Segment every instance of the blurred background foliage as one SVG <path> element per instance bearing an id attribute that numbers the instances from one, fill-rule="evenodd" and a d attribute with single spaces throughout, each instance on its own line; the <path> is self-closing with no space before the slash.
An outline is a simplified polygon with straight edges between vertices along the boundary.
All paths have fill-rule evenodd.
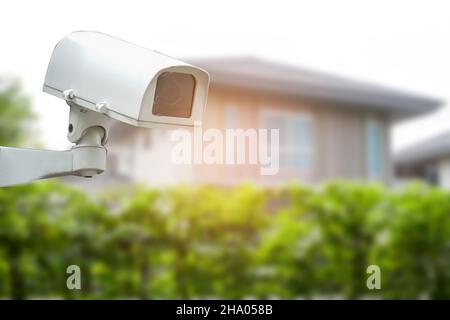
<path id="1" fill-rule="evenodd" d="M 380 186 L 336 181 L 320 188 L 307 188 L 294 184 L 274 189 L 267 189 L 246 184 L 231 188 L 182 186 L 165 189 L 138 187 L 134 190 L 114 190 L 91 197 L 80 191 L 56 182 L 41 182 L 28 185 L 0 189 L 0 298 L 149 298 L 154 299 L 177 298 L 313 298 L 321 297 L 352 298 L 450 298 L 450 193 L 418 184 L 399 191 L 389 191 Z M 82 291 L 71 291 L 66 288 L 66 267 L 72 264 L 80 265 L 82 272 Z M 382 289 L 371 291 L 366 288 L 366 267 L 371 264 L 380 265 L 382 275 Z"/>
<path id="2" fill-rule="evenodd" d="M 44 181 L 16 187 L 0 188 L 0 298 L 149 298 L 154 299 L 177 298 L 395 298 L 450 298 L 450 192 L 417 184 L 398 190 L 388 190 L 381 186 L 340 181 L 316 188 L 293 184 L 274 189 L 263 188 L 246 184 L 230 188 L 207 186 L 183 186 L 161 189 L 141 187 L 111 190 L 92 195 L 54 181 Z M 17 82 L 0 79 L 0 145 L 21 145 L 33 116 L 28 99 Z M 66 288 L 66 268 L 71 264 L 80 265 L 82 274 L 82 291 L 72 291 Z M 366 286 L 366 267 L 374 263 L 381 267 L 381 290 L 369 291 Z"/>
<path id="3" fill-rule="evenodd" d="M 29 141 L 31 137 L 26 137 L 30 131 L 30 123 L 35 117 L 32 111 L 30 100 L 28 96 L 24 93 L 18 80 L 11 78 L 0 77 L 0 146 L 16 146 L 24 143 L 25 137 Z"/>

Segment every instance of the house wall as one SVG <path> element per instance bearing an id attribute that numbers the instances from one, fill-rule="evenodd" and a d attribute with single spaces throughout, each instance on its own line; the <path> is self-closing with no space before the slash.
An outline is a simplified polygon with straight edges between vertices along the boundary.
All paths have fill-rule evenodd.
<path id="1" fill-rule="evenodd" d="M 261 184 L 276 184 L 293 180 L 307 184 L 311 184 L 338 178 L 365 180 L 369 179 L 367 163 L 367 122 L 374 121 L 380 126 L 382 135 L 382 170 L 379 180 L 389 183 L 392 169 L 389 151 L 389 121 L 386 115 L 369 111 L 365 108 L 352 108 L 302 100 L 292 97 L 213 86 L 211 86 L 203 121 L 203 129 L 216 128 L 225 133 L 226 128 L 258 129 L 264 127 L 264 118 L 267 113 L 288 115 L 288 117 L 305 116 L 312 119 L 314 144 L 313 165 L 311 171 L 281 166 L 278 174 L 271 176 L 261 176 L 259 164 L 220 165 L 176 165 L 170 161 L 172 147 L 175 143 L 170 141 L 170 132 L 163 130 L 135 129 L 125 139 L 114 139 L 114 144 L 109 150 L 115 160 L 114 171 L 135 181 L 143 181 L 150 184 L 201 183 L 232 184 L 250 181 Z"/>
<path id="2" fill-rule="evenodd" d="M 406 185 L 412 181 L 422 181 L 434 186 L 438 186 L 442 188 L 450 189 L 450 157 L 446 156 L 439 158 L 429 159 L 408 163 L 401 163 L 396 165 L 396 170 L 395 185 L 398 186 Z"/>
<path id="3" fill-rule="evenodd" d="M 431 185 L 441 185 L 442 176 L 446 176 L 448 168 L 445 164 L 446 160 L 445 159 L 426 159 L 417 161 L 409 162 L 400 162 L 395 165 L 395 177 L 393 185 L 397 187 L 401 187 L 411 182 L 416 180 L 425 182 Z"/>
<path id="4" fill-rule="evenodd" d="M 103 175 L 108 175 L 125 177 L 135 182 L 142 182 L 151 185 L 170 185 L 182 183 L 191 183 L 193 180 L 193 171 L 191 166 L 183 165 L 176 165 L 171 162 L 172 143 L 170 137 L 170 131 L 162 129 L 156 129 L 136 128 L 125 124 L 117 123 L 113 130 L 118 131 L 128 131 L 125 135 L 115 138 L 108 148 L 109 168 Z"/>
<path id="5" fill-rule="evenodd" d="M 412 162 L 413 163 L 398 163 L 396 166 L 396 172 L 395 185 L 400 186 L 405 185 L 415 180 L 422 181 L 434 186 L 438 186 L 446 189 L 450 189 L 450 157 L 447 155 L 439 158 L 435 158 Z"/>
<path id="6" fill-rule="evenodd" d="M 367 122 L 374 121 L 380 125 L 382 134 L 382 171 L 379 180 L 389 183 L 392 175 L 392 162 L 390 158 L 390 143 L 389 120 L 385 114 L 372 112 L 364 108 L 351 108 L 322 103 L 301 100 L 297 98 L 271 94 L 216 87 L 211 89 L 204 121 L 205 128 L 211 127 L 225 129 L 233 126 L 245 129 L 250 128 L 262 128 L 264 124 L 262 120 L 263 115 L 268 112 L 288 114 L 293 116 L 304 115 L 312 118 L 314 126 L 314 168 L 307 172 L 290 168 L 282 167 L 276 176 L 260 176 L 259 171 L 259 165 L 209 166 L 196 166 L 194 175 L 200 182 L 215 182 L 234 183 L 247 180 L 265 184 L 270 184 L 284 182 L 288 180 L 299 180 L 307 184 L 320 182 L 337 178 L 364 180 L 369 179 L 367 164 L 367 144 L 366 140 Z M 229 113 L 235 114 L 234 123 L 230 124 Z"/>
<path id="7" fill-rule="evenodd" d="M 450 159 L 448 158 L 442 158 L 438 163 L 437 168 L 438 176 L 438 180 L 439 186 L 443 188 L 450 189 Z"/>

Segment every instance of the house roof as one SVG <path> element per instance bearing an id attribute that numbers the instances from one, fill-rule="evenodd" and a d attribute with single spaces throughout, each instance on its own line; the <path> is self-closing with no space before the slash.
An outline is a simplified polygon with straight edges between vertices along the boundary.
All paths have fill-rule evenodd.
<path id="1" fill-rule="evenodd" d="M 394 162 L 399 165 L 406 164 L 412 164 L 424 161 L 427 161 L 441 158 L 442 157 L 450 156 L 450 131 L 421 141 L 399 151 L 394 154 Z"/>
<path id="2" fill-rule="evenodd" d="M 442 104 L 441 100 L 383 86 L 360 81 L 351 80 L 346 78 L 282 64 L 251 57 L 236 58 L 194 59 L 187 60 L 192 64 L 202 67 L 210 73 L 212 84 L 266 91 L 328 101 L 345 104 L 351 104 L 357 107 L 384 110 L 395 118 L 402 118 L 414 116 L 434 111 Z"/>

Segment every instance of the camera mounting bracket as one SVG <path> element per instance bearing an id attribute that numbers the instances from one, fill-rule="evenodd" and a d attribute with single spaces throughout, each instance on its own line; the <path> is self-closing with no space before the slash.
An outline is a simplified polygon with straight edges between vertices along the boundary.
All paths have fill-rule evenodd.
<path id="1" fill-rule="evenodd" d="M 106 116 L 97 112 L 88 110 L 68 101 L 70 108 L 68 135 L 69 141 L 75 144 L 70 150 L 61 151 L 29 149 L 23 148 L 0 147 L 0 187 L 14 185 L 28 182 L 33 180 L 49 178 L 61 176 L 73 175 L 85 177 L 90 177 L 102 173 L 106 167 L 106 161 L 107 151 L 105 147 L 110 123 L 110 119 Z"/>

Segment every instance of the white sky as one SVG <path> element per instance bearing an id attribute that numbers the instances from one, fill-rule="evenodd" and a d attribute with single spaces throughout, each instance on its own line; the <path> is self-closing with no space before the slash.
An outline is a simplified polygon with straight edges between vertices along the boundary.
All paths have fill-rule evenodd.
<path id="1" fill-rule="evenodd" d="M 34 107 L 39 117 L 40 138 L 48 147 L 59 148 L 67 146 L 66 134 L 68 108 L 61 100 L 42 92 L 43 81 L 53 46 L 66 34 L 76 30 L 91 30 L 100 31 L 176 57 L 198 57 L 251 55 L 371 81 L 438 97 L 450 102 L 450 1 L 361 1 L 257 1 L 231 0 L 221 1 L 112 1 L 79 0 L 75 1 L 35 1 L 3 0 L 0 6 L 0 75 L 18 76 L 33 99 Z M 432 115 L 397 125 L 394 131 L 394 149 L 450 128 L 450 108 L 446 105 L 442 110 Z"/>

